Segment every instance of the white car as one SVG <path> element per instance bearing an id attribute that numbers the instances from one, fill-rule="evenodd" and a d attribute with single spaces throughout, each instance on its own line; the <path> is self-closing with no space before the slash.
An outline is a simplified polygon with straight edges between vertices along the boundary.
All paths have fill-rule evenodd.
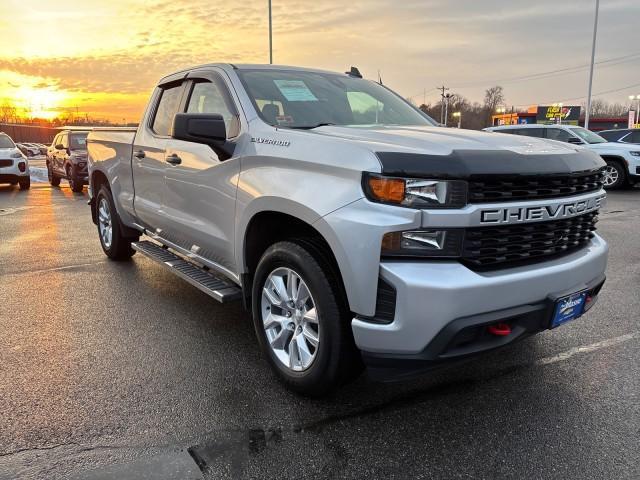
<path id="1" fill-rule="evenodd" d="M 607 164 L 603 180 L 605 188 L 612 190 L 640 183 L 640 145 L 614 142 L 610 142 L 597 134 L 582 127 L 570 125 L 547 125 L 529 124 L 527 125 L 513 125 L 490 127 L 483 130 L 487 131 L 520 135 L 559 141 L 579 145 L 597 152 Z"/>
<path id="2" fill-rule="evenodd" d="M 8 135 L 0 132 L 0 183 L 9 183 L 13 185 L 19 184 L 22 191 L 30 188 L 30 173 L 28 161 L 27 159 Z"/>

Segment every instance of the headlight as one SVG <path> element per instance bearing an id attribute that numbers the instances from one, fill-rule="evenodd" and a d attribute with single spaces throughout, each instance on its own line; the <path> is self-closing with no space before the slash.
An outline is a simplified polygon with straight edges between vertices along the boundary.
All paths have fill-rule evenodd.
<path id="1" fill-rule="evenodd" d="M 365 193 L 370 200 L 381 203 L 390 204 L 420 209 L 429 208 L 460 208 L 466 205 L 467 199 L 467 184 L 463 181 L 388 177 L 364 172 L 363 178 L 363 186 Z"/>
<path id="2" fill-rule="evenodd" d="M 451 258 L 459 257 L 461 255 L 464 233 L 463 229 L 449 229 L 447 230 L 416 230 L 386 233 L 383 237 L 381 248 L 381 255 L 388 257 L 428 257 Z"/>
<path id="3" fill-rule="evenodd" d="M 632 151 L 629 153 L 633 156 L 640 156 L 640 151 Z"/>
<path id="4" fill-rule="evenodd" d="M 20 152 L 15 152 L 10 155 L 12 159 L 13 158 L 23 158 L 23 154 Z"/>

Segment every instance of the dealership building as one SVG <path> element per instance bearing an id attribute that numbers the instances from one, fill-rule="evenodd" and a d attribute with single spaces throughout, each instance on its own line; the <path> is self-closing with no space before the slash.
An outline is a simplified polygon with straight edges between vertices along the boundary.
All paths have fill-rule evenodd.
<path id="1" fill-rule="evenodd" d="M 572 106 L 548 105 L 546 106 L 530 106 L 526 112 L 520 112 L 514 111 L 496 114 L 492 116 L 492 126 L 526 124 L 555 124 L 559 123 L 571 125 L 584 125 L 584 117 L 581 117 L 581 106 Z M 610 129 L 627 128 L 628 122 L 627 117 L 614 117 L 610 118 L 591 118 L 589 124 L 590 130 L 594 131 L 598 131 Z"/>

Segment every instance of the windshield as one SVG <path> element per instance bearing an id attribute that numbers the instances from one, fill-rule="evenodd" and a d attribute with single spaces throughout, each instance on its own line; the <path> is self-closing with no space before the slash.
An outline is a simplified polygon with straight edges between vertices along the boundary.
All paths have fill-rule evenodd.
<path id="1" fill-rule="evenodd" d="M 70 141 L 70 150 L 86 150 L 86 141 L 88 133 L 75 133 L 69 135 Z"/>
<path id="2" fill-rule="evenodd" d="M 4 134 L 0 134 L 0 148 L 6 149 L 9 148 L 15 148 L 15 144 L 14 143 L 9 136 L 8 136 Z"/>
<path id="3" fill-rule="evenodd" d="M 325 124 L 348 126 L 363 125 L 409 125 L 434 126 L 435 122 L 394 93 L 379 84 L 359 78 L 327 73 L 286 70 L 238 70 L 237 72 L 261 118 L 270 125 L 292 128 L 312 128 Z"/>
<path id="4" fill-rule="evenodd" d="M 604 138 L 584 128 L 580 127 L 573 127 L 569 129 L 575 134 L 585 141 L 590 144 L 605 143 L 608 141 Z"/>

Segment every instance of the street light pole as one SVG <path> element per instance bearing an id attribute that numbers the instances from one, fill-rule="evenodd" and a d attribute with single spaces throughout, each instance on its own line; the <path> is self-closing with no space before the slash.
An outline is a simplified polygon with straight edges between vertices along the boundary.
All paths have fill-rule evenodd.
<path id="1" fill-rule="evenodd" d="M 631 104 L 633 109 L 633 100 L 636 99 L 637 101 L 635 113 L 636 116 L 634 120 L 634 125 L 636 124 L 640 124 L 640 94 L 636 95 L 632 95 L 628 97 L 632 102 Z"/>
<path id="2" fill-rule="evenodd" d="M 451 115 L 453 115 L 453 117 L 457 117 L 458 119 L 458 123 L 457 128 L 459 129 L 461 128 L 461 124 L 462 112 L 458 111 L 459 112 L 455 112 Z"/>
<path id="3" fill-rule="evenodd" d="M 596 0 L 595 13 L 592 47 L 590 69 L 588 88 L 587 105 L 587 109 L 585 115 L 585 123 L 584 128 L 588 129 L 589 125 L 589 121 L 591 106 L 592 86 L 594 65 L 596 42 L 597 34 L 597 30 L 599 7 L 599 0 Z"/>
<path id="4" fill-rule="evenodd" d="M 272 39 L 272 11 L 271 0 L 268 0 L 268 7 L 269 13 L 268 11 L 269 19 L 269 63 L 273 65 L 273 60 Z"/>

